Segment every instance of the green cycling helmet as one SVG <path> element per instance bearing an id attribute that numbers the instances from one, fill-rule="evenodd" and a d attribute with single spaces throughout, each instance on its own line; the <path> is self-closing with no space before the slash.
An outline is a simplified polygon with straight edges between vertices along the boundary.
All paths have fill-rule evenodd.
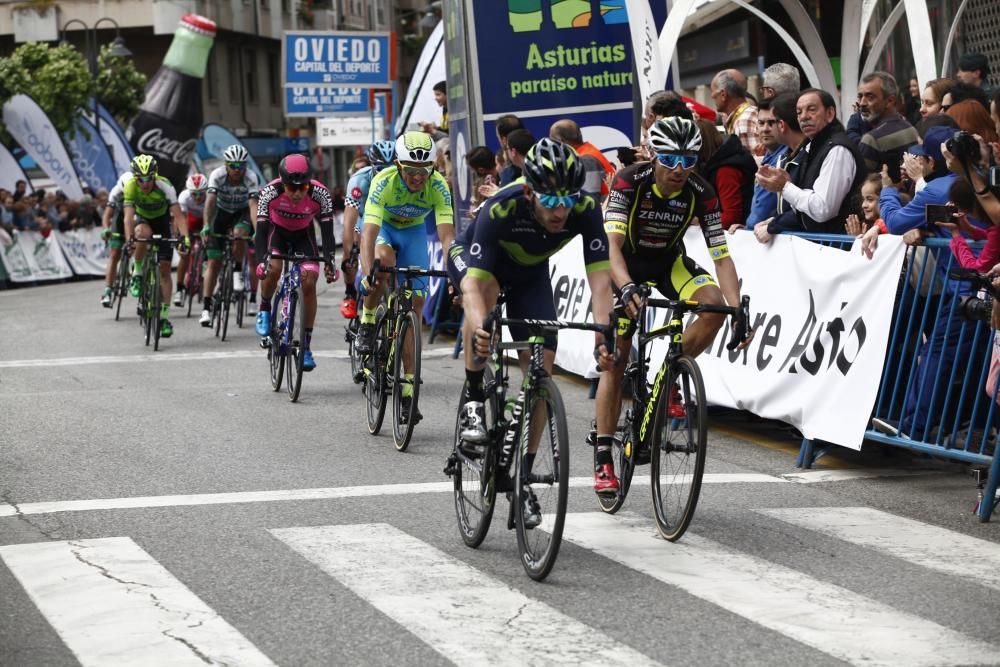
<path id="1" fill-rule="evenodd" d="M 131 162 L 131 170 L 134 175 L 138 177 L 147 177 L 156 175 L 158 166 L 156 160 L 150 155 L 141 154 L 134 157 Z"/>

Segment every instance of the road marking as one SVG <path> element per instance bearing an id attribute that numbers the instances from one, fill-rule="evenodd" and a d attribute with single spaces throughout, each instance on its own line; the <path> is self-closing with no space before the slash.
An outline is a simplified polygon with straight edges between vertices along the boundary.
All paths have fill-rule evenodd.
<path id="1" fill-rule="evenodd" d="M 940 474 L 944 471 L 927 469 L 892 469 L 862 468 L 860 469 L 819 470 L 811 470 L 780 475 L 784 479 L 794 482 L 807 484 L 812 483 L 849 481 L 853 480 L 886 477 L 920 476 L 925 475 Z"/>
<path id="2" fill-rule="evenodd" d="M 756 511 L 785 522 L 875 550 L 918 565 L 1000 590 L 1000 545 L 953 531 L 866 507 L 811 507 L 805 508 L 770 509 Z"/>
<path id="3" fill-rule="evenodd" d="M 607 637 L 603 633 L 521 593 L 424 542 L 387 524 L 365 524 L 270 530 L 273 535 L 452 662 L 459 665 L 598 664 L 655 665 L 648 657 Z M 399 558 L 385 557 L 389 554 L 400 554 Z"/>
<path id="4" fill-rule="evenodd" d="M 181 353 L 168 352 L 153 354 L 122 356 L 101 356 L 40 359 L 29 359 L 0 361 L 0 368 L 29 368 L 124 363 L 169 362 L 240 359 L 259 359 L 266 362 L 266 355 L 261 349 L 254 350 L 228 350 L 213 352 Z M 428 349 L 422 352 L 422 358 L 435 358 L 450 357 L 453 351 L 450 347 Z M 331 350 L 329 351 L 314 351 L 314 356 L 318 358 L 349 359 L 347 350 Z"/>
<path id="5" fill-rule="evenodd" d="M 18 505 L 0 504 L 0 517 L 69 512 L 150 508 L 268 502 L 314 500 L 327 500 L 348 498 L 452 492 L 454 487 L 451 481 L 438 482 L 300 489 L 134 497 L 35 502 Z M 704 475 L 703 483 L 710 484 L 743 483 L 787 483 L 782 478 L 754 473 L 720 473 Z M 589 477 L 570 478 L 570 487 L 589 487 L 593 485 L 593 479 Z M 650 482 L 648 476 L 634 478 L 631 486 L 648 486 Z"/>
<path id="6" fill-rule="evenodd" d="M 1000 648 L 891 607 L 848 590 L 763 559 L 733 551 L 717 543 L 688 533 L 678 543 L 668 543 L 657 537 L 649 519 L 589 513 L 567 515 L 563 539 L 579 545 L 814 648 L 852 664 L 898 666 L 996 664 Z"/>
<path id="7" fill-rule="evenodd" d="M 28 544 L 0 547 L 0 555 L 36 605 L 82 665 L 190 665 L 203 667 L 207 664 L 274 665 L 267 657 L 127 536 L 110 538 Z"/>

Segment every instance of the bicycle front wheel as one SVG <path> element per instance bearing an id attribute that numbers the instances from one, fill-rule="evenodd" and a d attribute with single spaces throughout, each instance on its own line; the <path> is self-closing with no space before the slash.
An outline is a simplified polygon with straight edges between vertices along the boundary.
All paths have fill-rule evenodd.
<path id="1" fill-rule="evenodd" d="M 611 452 L 614 471 L 619 481 L 619 490 L 613 494 L 597 494 L 599 504 L 602 510 L 609 514 L 614 514 L 623 506 L 629 490 L 634 470 L 634 461 L 632 449 L 634 446 L 628 433 L 615 434 Z M 596 455 L 596 442 L 594 444 Z"/>
<path id="2" fill-rule="evenodd" d="M 516 459 L 514 500 L 516 531 L 522 564 L 529 577 L 540 582 L 549 574 L 555 563 L 561 541 L 567 502 L 569 478 L 569 438 L 564 405 L 557 387 L 552 378 L 542 378 L 527 399 L 518 455 Z M 537 449 L 533 458 L 529 453 L 531 442 L 537 442 Z"/>
<path id="3" fill-rule="evenodd" d="M 345 338 L 349 348 L 349 354 L 351 365 L 351 369 L 352 379 L 355 384 L 361 384 L 364 379 L 364 368 L 362 355 L 358 352 L 357 343 L 357 337 L 360 324 L 357 317 L 349 322 Z"/>
<path id="4" fill-rule="evenodd" d="M 367 408 L 368 426 L 370 434 L 377 435 L 380 431 L 383 422 L 386 405 L 386 369 L 390 347 L 389 343 L 391 332 L 391 318 L 381 305 L 376 315 L 376 333 L 372 348 L 372 352 L 368 358 L 369 367 L 365 369 L 366 378 L 365 389 Z"/>
<path id="5" fill-rule="evenodd" d="M 683 535 L 691 521 L 698 501 L 704 471 L 707 442 L 707 410 L 703 380 L 697 364 L 691 357 L 681 356 L 675 360 L 666 376 L 666 384 L 661 388 L 656 410 L 651 447 L 651 482 L 654 510 L 658 531 L 665 540 L 675 541 Z M 671 396 L 677 393 L 675 386 L 679 389 L 680 403 L 673 406 Z"/>
<path id="6" fill-rule="evenodd" d="M 161 327 L 161 312 L 162 296 L 160 286 L 160 273 L 158 257 L 153 256 L 152 260 L 148 259 L 152 266 L 152 277 L 150 281 L 150 288 L 152 292 L 149 300 L 152 305 L 152 310 L 151 317 L 154 341 L 154 351 L 158 351 Z"/>
<path id="7" fill-rule="evenodd" d="M 117 322 L 120 318 L 120 313 L 123 300 L 128 291 L 130 254 L 123 251 L 119 261 L 115 280 L 112 291 L 112 297 L 114 301 L 115 319 Z"/>
<path id="8" fill-rule="evenodd" d="M 284 297 L 279 297 L 274 299 L 271 312 L 271 316 L 272 327 L 268 337 L 268 358 L 270 366 L 270 377 L 273 391 L 278 392 L 281 388 L 284 372 L 285 362 L 280 349 L 282 342 L 276 328 L 281 311 L 280 305 Z"/>
<path id="9" fill-rule="evenodd" d="M 305 309 L 302 300 L 302 289 L 298 288 L 289 294 L 288 309 L 285 338 L 289 341 L 286 352 L 287 372 L 286 386 L 290 400 L 295 403 L 298 399 L 302 383 L 305 342 Z"/>
<path id="10" fill-rule="evenodd" d="M 455 472 L 453 476 L 455 510 L 461 537 L 468 547 L 477 548 L 487 536 L 496 503 L 496 451 L 492 444 L 488 446 L 484 456 L 479 459 L 469 459 L 461 452 L 461 428 L 462 409 L 467 390 L 467 382 L 463 387 L 455 426 L 453 456 L 457 459 Z M 488 433 L 493 429 L 498 413 L 493 370 L 487 365 L 483 380 L 487 395 L 485 406 L 485 424 Z"/>
<path id="11" fill-rule="evenodd" d="M 405 451 L 410 441 L 418 412 L 418 401 L 420 385 L 421 351 L 421 332 L 416 312 L 410 311 L 398 318 L 395 340 L 395 352 L 393 360 L 393 436 L 396 449 L 401 452 Z M 412 379 L 405 377 L 404 351 L 409 341 L 412 341 L 413 355 Z M 409 386 L 412 391 L 408 403 L 404 399 L 404 391 Z"/>
<path id="12" fill-rule="evenodd" d="M 221 333 L 220 340 L 225 342 L 227 334 L 230 309 L 233 299 L 233 268 L 231 260 L 226 262 L 226 268 L 224 272 L 222 288 L 222 308 L 220 318 L 220 323 Z"/>

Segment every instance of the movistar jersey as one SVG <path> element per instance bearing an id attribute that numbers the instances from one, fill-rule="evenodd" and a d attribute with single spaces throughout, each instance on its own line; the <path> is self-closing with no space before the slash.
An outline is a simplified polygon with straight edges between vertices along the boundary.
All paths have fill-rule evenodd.
<path id="1" fill-rule="evenodd" d="M 503 188 L 482 206 L 476 219 L 463 233 L 459 242 L 469 251 L 469 267 L 467 275 L 483 278 L 493 277 L 496 264 L 505 258 L 520 266 L 531 267 L 545 263 L 549 258 L 578 235 L 583 237 L 583 254 L 587 273 L 609 269 L 608 247 L 599 205 L 593 197 L 584 193 L 569 214 L 562 230 L 556 233 L 547 232 L 534 217 L 532 205 L 527 201 L 522 184 L 512 184 Z"/>
<path id="2" fill-rule="evenodd" d="M 348 181 L 345 198 L 345 205 L 356 209 L 359 213 L 359 218 L 363 221 L 366 201 L 370 190 L 370 185 L 377 173 L 374 167 L 370 166 L 360 169 L 352 175 Z"/>
<path id="3" fill-rule="evenodd" d="M 434 211 L 436 225 L 453 224 L 452 198 L 447 182 L 441 174 L 435 172 L 430 176 L 422 189 L 416 192 L 410 192 L 396 167 L 382 170 L 372 181 L 364 212 L 364 222 L 381 226 L 383 222 L 397 228 L 405 228 L 421 225 L 429 212 Z"/>
<path id="4" fill-rule="evenodd" d="M 152 220 L 166 215 L 170 207 L 177 202 L 176 190 L 167 178 L 160 176 L 156 176 L 155 185 L 149 193 L 145 193 L 140 189 L 137 179 L 131 174 L 124 186 L 124 208 L 131 207 L 135 209 L 136 214 L 142 218 Z"/>
<path id="5" fill-rule="evenodd" d="M 208 194 L 216 194 L 217 209 L 230 213 L 238 212 L 248 208 L 251 200 L 257 200 L 260 187 L 256 174 L 248 168 L 244 173 L 243 179 L 235 185 L 229 181 L 227 169 L 224 165 L 212 171 L 208 180 Z"/>
<path id="6" fill-rule="evenodd" d="M 717 260 L 729 256 L 725 233 L 721 226 L 721 211 L 717 195 L 713 187 L 698 174 L 691 174 L 680 191 L 673 193 L 661 193 L 655 183 L 654 166 L 652 162 L 639 162 L 616 173 L 605 216 L 605 228 L 608 234 L 618 234 L 627 236 L 625 253 L 650 258 L 661 258 L 678 248 L 683 252 L 683 237 L 693 218 L 697 217 L 712 259 Z"/>

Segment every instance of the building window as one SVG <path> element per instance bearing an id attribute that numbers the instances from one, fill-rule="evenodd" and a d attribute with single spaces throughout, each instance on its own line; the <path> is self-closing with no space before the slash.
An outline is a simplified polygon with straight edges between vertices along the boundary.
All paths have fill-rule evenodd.
<path id="1" fill-rule="evenodd" d="M 256 64 L 256 52 L 251 49 L 244 49 L 243 54 L 244 62 L 243 67 L 243 71 L 245 79 L 245 87 L 248 103 L 254 104 L 258 103 L 257 69 Z"/>
<path id="2" fill-rule="evenodd" d="M 242 80 L 240 74 L 240 57 L 239 48 L 230 45 L 227 49 L 227 54 L 229 78 L 230 98 L 231 102 L 238 103 L 241 101 L 241 86 Z"/>
<path id="3" fill-rule="evenodd" d="M 208 102 L 218 102 L 217 78 L 215 71 L 215 51 L 213 50 L 210 55 L 207 63 L 205 79 L 205 86 Z"/>
<path id="4" fill-rule="evenodd" d="M 270 95 L 270 101 L 272 105 L 278 105 L 282 104 L 281 88 L 280 55 L 276 53 L 268 53 L 268 60 L 269 85 Z"/>
<path id="5" fill-rule="evenodd" d="M 284 14 L 290 14 L 290 4 L 291 6 L 290 0 L 281 0 L 281 9 Z"/>

